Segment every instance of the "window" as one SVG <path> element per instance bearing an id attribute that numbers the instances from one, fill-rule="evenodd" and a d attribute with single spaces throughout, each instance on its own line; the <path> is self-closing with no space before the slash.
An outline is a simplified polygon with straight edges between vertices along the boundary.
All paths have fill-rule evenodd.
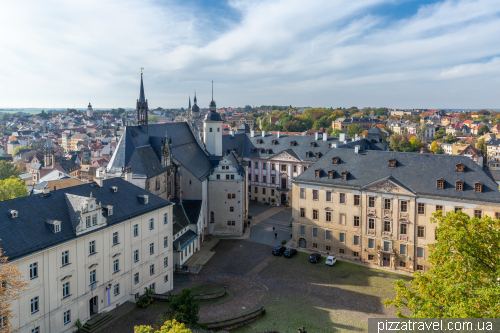
<path id="1" fill-rule="evenodd" d="M 164 280 L 164 282 L 168 282 L 168 275 L 165 275 Z"/>
<path id="2" fill-rule="evenodd" d="M 354 225 L 355 227 L 359 227 L 360 223 L 360 217 L 358 216 L 354 216 Z"/>
<path id="3" fill-rule="evenodd" d="M 39 311 L 39 297 L 36 297 L 31 299 L 31 314 L 35 313 Z"/>
<path id="4" fill-rule="evenodd" d="M 444 180 L 437 180 L 437 189 L 444 189 Z"/>
<path id="5" fill-rule="evenodd" d="M 235 221 L 227 221 L 227 225 L 230 226 L 235 226 Z"/>
<path id="6" fill-rule="evenodd" d="M 168 247 L 168 236 L 165 236 L 164 239 L 164 248 Z"/>
<path id="7" fill-rule="evenodd" d="M 368 256 L 368 260 L 372 260 L 370 261 L 374 260 L 374 255 L 369 254 Z"/>
<path id="8" fill-rule="evenodd" d="M 139 273 L 135 273 L 134 276 L 134 284 L 138 284 L 139 282 Z"/>
<path id="9" fill-rule="evenodd" d="M 300 198 L 303 199 L 305 198 L 305 188 L 300 188 Z"/>
<path id="10" fill-rule="evenodd" d="M 407 212 L 408 206 L 408 202 L 406 201 L 401 201 L 400 204 L 400 211 L 403 212 Z"/>
<path id="11" fill-rule="evenodd" d="M 391 230 L 391 222 L 389 221 L 384 221 L 384 232 L 390 232 Z"/>
<path id="12" fill-rule="evenodd" d="M 318 210 L 313 210 L 313 220 L 317 220 L 318 218 Z"/>
<path id="13" fill-rule="evenodd" d="M 422 238 L 426 236 L 424 236 L 425 234 L 425 228 L 422 226 L 418 226 L 417 229 L 417 237 Z"/>
<path id="14" fill-rule="evenodd" d="M 151 243 L 150 246 L 150 255 L 154 254 L 154 243 Z"/>
<path id="15" fill-rule="evenodd" d="M 359 236 L 355 235 L 354 238 L 354 245 L 359 245 Z"/>
<path id="16" fill-rule="evenodd" d="M 407 234 L 407 225 L 405 224 L 401 224 L 400 227 L 400 234 L 405 235 Z"/>
<path id="17" fill-rule="evenodd" d="M 305 233 L 305 226 L 301 226 L 300 228 L 300 232 L 303 236 Z"/>
<path id="18" fill-rule="evenodd" d="M 419 271 L 423 271 L 423 265 L 417 265 L 417 270 Z"/>
<path id="19" fill-rule="evenodd" d="M 225 175 L 227 181 L 228 180 L 230 179 L 230 175 Z"/>
<path id="20" fill-rule="evenodd" d="M 116 296 L 120 294 L 120 291 L 119 284 L 115 284 L 117 285 L 114 285 L 114 296 Z"/>
<path id="21" fill-rule="evenodd" d="M 167 224 L 168 222 L 168 213 L 165 213 L 164 216 L 164 224 Z"/>
<path id="22" fill-rule="evenodd" d="M 384 241 L 384 251 L 389 251 L 390 249 L 390 242 Z"/>
<path id="23" fill-rule="evenodd" d="M 370 207 L 375 207 L 375 197 L 370 197 L 368 198 L 369 206 Z"/>
<path id="24" fill-rule="evenodd" d="M 417 212 L 419 215 L 424 215 L 425 213 L 425 204 L 423 203 L 418 203 L 418 207 Z"/>
<path id="25" fill-rule="evenodd" d="M 114 232 L 113 235 L 113 245 L 117 245 L 118 243 L 118 232 Z"/>
<path id="26" fill-rule="evenodd" d="M 133 227 L 133 233 L 134 237 L 138 236 L 138 226 L 136 223 Z"/>
<path id="27" fill-rule="evenodd" d="M 331 202 L 332 200 L 332 192 L 328 191 L 326 191 L 326 201 L 327 201 Z"/>
<path id="28" fill-rule="evenodd" d="M 70 294 L 70 283 L 68 282 L 63 284 L 63 298 L 65 298 L 69 296 Z"/>
<path id="29" fill-rule="evenodd" d="M 327 246 L 329 245 L 325 246 L 326 251 L 331 251 L 331 246 Z"/>
<path id="30" fill-rule="evenodd" d="M 436 211 L 443 211 L 443 206 L 441 205 L 436 205 Z"/>
<path id="31" fill-rule="evenodd" d="M 62 253 L 62 265 L 60 266 L 65 266 L 69 264 L 69 251 L 65 251 L 63 252 Z"/>
<path id="32" fill-rule="evenodd" d="M 89 244 L 89 255 L 92 255 L 96 253 L 95 250 L 95 241 L 91 241 Z"/>
<path id="33" fill-rule="evenodd" d="M 331 231 L 327 230 L 325 236 L 326 239 L 330 240 L 331 238 Z"/>
<path id="34" fill-rule="evenodd" d="M 168 257 L 165 257 L 164 260 L 164 267 L 168 267 Z"/>
<path id="35" fill-rule="evenodd" d="M 318 234 L 317 228 L 313 228 L 313 237 L 317 237 L 317 232 Z"/>
<path id="36" fill-rule="evenodd" d="M 332 217 L 331 212 L 326 212 L 326 222 L 330 222 L 332 221 Z"/>
<path id="37" fill-rule="evenodd" d="M 422 258 L 424 257 L 424 249 L 421 247 L 417 247 L 417 257 Z"/>
<path id="38" fill-rule="evenodd" d="M 339 242 L 345 242 L 345 235 L 344 233 L 340 233 L 339 236 Z"/>
<path id="39" fill-rule="evenodd" d="M 458 191 L 462 191 L 463 189 L 463 182 L 456 182 L 456 190 Z"/>
<path id="40" fill-rule="evenodd" d="M 376 219 L 370 218 L 368 222 L 368 229 L 375 229 L 375 220 Z"/>
<path id="41" fill-rule="evenodd" d="M 276 183 L 275 179 L 276 179 L 273 175 L 271 178 L 271 183 L 274 184 Z"/>
<path id="42" fill-rule="evenodd" d="M 113 265 L 113 272 L 115 273 L 119 271 L 119 259 L 115 259 L 117 260 L 114 260 Z"/>
<path id="43" fill-rule="evenodd" d="M 134 262 L 138 262 L 139 260 L 139 250 L 135 250 L 134 253 Z"/>
<path id="44" fill-rule="evenodd" d="M 96 270 L 94 270 L 90 272 L 90 284 L 92 284 L 96 283 Z"/>
<path id="45" fill-rule="evenodd" d="M 404 261 L 399 261 L 399 266 L 402 267 L 406 267 L 406 262 Z"/>
<path id="46" fill-rule="evenodd" d="M 65 325 L 71 322 L 71 318 L 70 320 L 71 315 L 69 314 L 71 314 L 71 310 L 67 310 L 69 311 L 64 312 L 64 316 L 63 321 L 64 319 L 64 325 Z"/>
<path id="47" fill-rule="evenodd" d="M 259 163 L 258 162 L 254 162 L 254 167 L 255 169 L 259 169 Z"/>
<path id="48" fill-rule="evenodd" d="M 5 327 L 8 323 L 8 317 L 5 316 L 1 316 L 0 319 L 0 328 Z"/>
<path id="49" fill-rule="evenodd" d="M 57 233 L 61 231 L 61 228 L 60 223 L 58 223 L 54 225 L 54 232 Z"/>
<path id="50" fill-rule="evenodd" d="M 384 199 L 384 209 L 386 209 L 390 210 L 391 208 L 391 199 Z"/>
<path id="51" fill-rule="evenodd" d="M 154 219 L 152 219 L 154 218 L 150 219 L 149 224 L 149 229 L 152 230 L 154 229 Z"/>
<path id="52" fill-rule="evenodd" d="M 97 225 L 97 215 L 95 214 L 93 215 L 92 216 L 92 224 L 93 226 Z"/>
<path id="53" fill-rule="evenodd" d="M 355 251 L 353 251 L 353 256 L 355 257 L 359 257 L 359 252 Z"/>
<path id="54" fill-rule="evenodd" d="M 405 255 L 406 253 L 406 245 L 402 244 L 400 246 L 400 253 L 401 255 Z"/>
<path id="55" fill-rule="evenodd" d="M 255 187 L 254 189 L 254 193 L 258 193 L 258 187 Z M 255 181 L 258 182 L 258 177 L 256 174 Z M 229 199 L 231 198 L 229 193 L 228 195 L 228 199 Z"/>
<path id="56" fill-rule="evenodd" d="M 153 264 L 151 265 L 150 266 L 150 275 L 154 275 L 155 271 L 154 270 L 154 264 Z"/>
<path id="57" fill-rule="evenodd" d="M 460 212 L 458 211 L 462 211 L 462 208 L 460 207 L 455 207 L 455 213 Z"/>
<path id="58" fill-rule="evenodd" d="M 360 195 L 354 195 L 354 205 L 359 206 L 360 204 Z"/>
<path id="59" fill-rule="evenodd" d="M 282 172 L 286 172 L 287 170 L 287 165 L 281 165 L 281 170 Z"/>
<path id="60" fill-rule="evenodd" d="M 262 190 L 262 194 L 265 195 L 266 193 L 266 188 L 263 187 Z"/>
<path id="61" fill-rule="evenodd" d="M 86 227 L 89 228 L 91 227 L 91 218 L 92 217 L 88 216 L 86 218 Z"/>
<path id="62" fill-rule="evenodd" d="M 312 243 L 313 247 L 313 248 L 317 248 L 318 247 L 317 243 Z"/>
<path id="63" fill-rule="evenodd" d="M 368 248 L 374 248 L 374 239 L 369 238 L 371 239 L 367 240 L 369 241 L 368 244 Z"/>
<path id="64" fill-rule="evenodd" d="M 296 173 L 297 171 L 297 166 L 295 165 L 293 165 L 293 172 Z"/>
<path id="65" fill-rule="evenodd" d="M 300 217 L 305 217 L 305 208 L 300 208 Z"/>
<path id="66" fill-rule="evenodd" d="M 340 193 L 340 199 L 339 201 L 341 204 L 345 204 L 345 193 Z"/>
<path id="67" fill-rule="evenodd" d="M 313 190 L 313 200 L 317 200 L 319 199 L 318 196 L 318 190 Z"/>
<path id="68" fill-rule="evenodd" d="M 33 279 L 38 277 L 38 264 L 36 263 L 34 263 L 30 265 L 30 279 Z"/>
<path id="69" fill-rule="evenodd" d="M 267 181 L 267 176 L 265 175 L 263 175 L 263 182 L 266 183 Z"/>
<path id="70" fill-rule="evenodd" d="M 328 171 L 328 179 L 333 179 L 334 177 L 334 172 L 332 171 Z"/>
<path id="71" fill-rule="evenodd" d="M 213 131 L 211 127 L 209 128 L 209 132 L 212 132 Z"/>
<path id="72" fill-rule="evenodd" d="M 339 248 L 339 253 L 344 254 L 345 253 L 345 249 L 341 248 Z"/>
<path id="73" fill-rule="evenodd" d="M 476 183 L 475 186 L 475 192 L 482 192 L 482 184 L 478 183 Z"/>
<path id="74" fill-rule="evenodd" d="M 495 212 L 495 219 L 500 219 L 500 213 L 499 212 Z"/>
<path id="75" fill-rule="evenodd" d="M 345 214 L 340 214 L 339 217 L 339 224 L 344 225 L 345 225 Z"/>
<path id="76" fill-rule="evenodd" d="M 474 217 L 479 218 L 483 217 L 482 216 L 482 211 L 480 210 L 474 210 Z"/>
<path id="77" fill-rule="evenodd" d="M 220 174 L 216 174 L 216 179 L 220 179 Z"/>

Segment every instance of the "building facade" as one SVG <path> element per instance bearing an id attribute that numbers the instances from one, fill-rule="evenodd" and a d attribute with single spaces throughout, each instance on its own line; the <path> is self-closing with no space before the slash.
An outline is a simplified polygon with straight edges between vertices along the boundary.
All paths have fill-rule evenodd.
<path id="1" fill-rule="evenodd" d="M 432 214 L 439 210 L 445 213 L 461 210 L 471 216 L 481 217 L 486 216 L 500 218 L 500 195 L 497 184 L 480 167 L 467 157 L 426 154 L 410 154 L 391 152 L 338 149 L 328 153 L 293 181 L 292 239 L 295 246 L 407 271 L 424 271 L 428 269 L 429 244 L 436 241 L 436 224 L 431 223 Z"/>

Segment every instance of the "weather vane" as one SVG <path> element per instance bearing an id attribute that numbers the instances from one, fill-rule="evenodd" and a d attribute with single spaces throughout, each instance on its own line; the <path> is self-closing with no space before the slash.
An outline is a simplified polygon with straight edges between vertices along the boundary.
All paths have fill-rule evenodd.
<path id="1" fill-rule="evenodd" d="M 141 75 L 142 77 L 143 73 L 144 68 L 142 67 L 140 68 L 141 72 Z"/>

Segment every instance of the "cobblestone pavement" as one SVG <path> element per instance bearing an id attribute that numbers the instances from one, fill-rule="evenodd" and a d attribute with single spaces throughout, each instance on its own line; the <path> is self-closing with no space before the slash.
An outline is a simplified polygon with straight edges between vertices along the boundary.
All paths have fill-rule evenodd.
<path id="1" fill-rule="evenodd" d="M 277 213 L 261 221 L 254 226 L 250 225 L 251 230 L 250 235 L 246 240 L 249 241 L 272 246 L 280 245 L 282 240 L 286 240 L 288 242 L 290 238 L 291 229 L 289 225 L 291 221 L 291 209 L 283 209 Z M 275 233 L 277 233 L 277 237 L 275 239 Z"/>

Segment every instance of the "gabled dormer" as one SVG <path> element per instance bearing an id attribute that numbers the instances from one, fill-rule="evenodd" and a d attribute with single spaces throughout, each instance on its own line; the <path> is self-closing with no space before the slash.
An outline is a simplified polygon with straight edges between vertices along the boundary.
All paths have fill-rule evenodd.
<path id="1" fill-rule="evenodd" d="M 61 221 L 57 220 L 46 220 L 46 223 L 49 227 L 53 233 L 57 233 L 61 232 Z"/>
<path id="2" fill-rule="evenodd" d="M 456 165 L 456 172 L 464 173 L 465 171 L 465 165 L 462 163 L 460 163 Z"/>
<path id="3" fill-rule="evenodd" d="M 107 225 L 106 219 L 103 215 L 103 208 L 100 201 L 98 202 L 91 192 L 88 197 L 81 196 L 70 194 L 66 194 L 66 200 L 70 214 L 72 224 L 75 229 L 77 235 L 97 229 Z"/>
<path id="4" fill-rule="evenodd" d="M 332 164 L 338 165 L 340 162 L 340 158 L 337 156 L 336 156 L 332 158 Z"/>
<path id="5" fill-rule="evenodd" d="M 397 166 L 397 160 L 395 158 L 391 158 L 389 161 L 389 167 L 394 168 Z"/>

